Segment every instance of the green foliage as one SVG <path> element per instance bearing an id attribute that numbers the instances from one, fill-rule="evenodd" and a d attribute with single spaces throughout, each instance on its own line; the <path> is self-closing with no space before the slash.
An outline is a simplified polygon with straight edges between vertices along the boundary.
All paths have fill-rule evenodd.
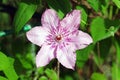
<path id="1" fill-rule="evenodd" d="M 119 9 L 120 7 L 120 0 L 113 0 L 113 1 L 116 5 Z"/>
<path id="2" fill-rule="evenodd" d="M 77 66 L 81 68 L 82 67 L 83 67 L 86 61 L 87 61 L 91 50 L 93 49 L 94 45 L 91 45 L 81 50 L 76 51 L 77 57 L 77 61 L 76 62 Z"/>
<path id="3" fill-rule="evenodd" d="M 106 38 L 108 39 L 105 39 L 101 41 L 99 41 L 95 47 L 94 52 L 95 52 L 94 57 L 94 61 L 97 66 L 98 66 L 102 65 L 106 58 L 108 57 L 111 47 L 112 44 L 110 43 L 112 43 L 111 38 Z M 105 44 L 106 44 L 106 45 L 105 46 Z M 99 49 L 99 50 L 98 51 L 98 49 Z"/>
<path id="4" fill-rule="evenodd" d="M 100 0 L 100 3 L 101 11 L 104 15 L 105 16 L 107 17 L 108 15 L 108 9 L 110 2 L 110 0 L 106 0 L 102 1 L 104 0 Z"/>
<path id="5" fill-rule="evenodd" d="M 87 1 L 93 9 L 97 12 L 99 9 L 99 0 L 87 0 Z"/>
<path id="6" fill-rule="evenodd" d="M 93 73 L 91 77 L 91 80 L 107 80 L 104 74 L 97 73 Z"/>
<path id="7" fill-rule="evenodd" d="M 87 24 L 87 18 L 88 16 L 84 8 L 80 6 L 76 6 L 76 9 L 81 10 L 81 22 L 80 26 L 81 24 L 80 28 L 85 29 L 85 25 Z"/>
<path id="8" fill-rule="evenodd" d="M 50 80 L 58 80 L 58 77 L 54 70 L 46 69 L 45 72 L 47 76 L 48 76 Z"/>
<path id="9" fill-rule="evenodd" d="M 117 57 L 116 61 L 117 59 L 117 64 L 120 64 L 120 42 L 116 40 L 114 40 L 116 49 L 116 54 L 117 52 L 116 59 Z"/>
<path id="10" fill-rule="evenodd" d="M 0 76 L 0 80 L 9 80 L 7 78 Z"/>
<path id="11" fill-rule="evenodd" d="M 15 26 L 15 30 L 17 34 L 18 33 L 28 21 L 29 19 L 30 21 L 30 19 L 36 10 L 37 9 L 37 5 L 36 4 L 28 3 L 21 2 L 19 5 L 17 12 L 16 12 L 13 24 Z"/>
<path id="12" fill-rule="evenodd" d="M 69 0 L 46 0 L 48 4 L 49 7 L 56 10 L 60 18 L 63 18 L 64 15 L 70 11 L 71 11 L 71 5 Z"/>
<path id="13" fill-rule="evenodd" d="M 94 19 L 91 24 L 91 34 L 93 38 L 94 42 L 96 42 L 102 39 L 103 39 L 103 38 L 105 35 L 106 30 L 104 22 L 104 19 L 99 17 L 98 17 Z M 96 26 L 96 24 L 97 24 L 97 25 Z"/>
<path id="14" fill-rule="evenodd" d="M 1 69 L 9 80 L 17 80 L 18 78 L 18 77 L 13 66 L 14 60 L 14 59 L 7 57 L 4 53 L 0 52 L 0 60 L 1 58 L 0 62 L 1 66 L 0 64 L 0 71 Z M 13 78 L 13 76 L 14 76 L 14 77 Z M 2 77 L 1 76 L 1 78 L 2 78 Z M 5 79 L 5 78 L 4 77 L 4 79 Z"/>
<path id="15" fill-rule="evenodd" d="M 33 68 L 31 64 L 28 60 L 29 59 L 23 58 L 27 56 L 25 56 L 23 57 L 22 55 L 18 54 L 16 55 L 17 57 L 20 61 L 22 65 L 25 69 L 32 69 Z M 31 54 L 26 54 L 29 55 Z"/>
<path id="16" fill-rule="evenodd" d="M 119 80 L 120 74 L 120 70 L 118 66 L 119 65 L 113 64 L 112 69 L 112 80 Z"/>
<path id="17" fill-rule="evenodd" d="M 120 72 L 119 66 L 120 64 L 120 42 L 116 40 L 113 40 L 115 44 L 117 54 L 116 57 L 116 59 L 117 57 L 116 62 L 115 61 L 112 65 L 112 80 L 119 80 Z"/>
<path id="18" fill-rule="evenodd" d="M 119 23 L 120 21 L 118 20 L 114 21 L 106 20 L 102 19 L 104 18 L 98 17 L 94 19 L 93 20 L 91 24 L 91 34 L 93 38 L 94 42 L 95 43 L 99 41 L 107 38 L 111 36 L 114 36 L 114 33 L 118 30 L 120 26 Z M 109 24 L 108 25 L 108 23 L 109 23 Z"/>
<path id="19" fill-rule="evenodd" d="M 7 3 L 7 0 L 1 0 L 1 3 Z"/>
<path id="20" fill-rule="evenodd" d="M 66 75 L 65 80 L 72 80 L 74 79 L 70 76 Z"/>
<path id="21" fill-rule="evenodd" d="M 46 76 L 43 76 L 38 79 L 40 80 L 48 80 Z"/>
<path id="22" fill-rule="evenodd" d="M 44 67 L 41 67 L 37 69 L 38 74 L 44 74 Z"/>

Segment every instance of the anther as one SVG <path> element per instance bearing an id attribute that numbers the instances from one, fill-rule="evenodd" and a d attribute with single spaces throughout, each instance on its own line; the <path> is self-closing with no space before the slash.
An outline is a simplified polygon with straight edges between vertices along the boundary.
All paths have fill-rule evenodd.
<path id="1" fill-rule="evenodd" d="M 62 38 L 59 34 L 57 37 L 56 35 L 56 40 L 58 40 L 58 41 L 62 39 Z"/>

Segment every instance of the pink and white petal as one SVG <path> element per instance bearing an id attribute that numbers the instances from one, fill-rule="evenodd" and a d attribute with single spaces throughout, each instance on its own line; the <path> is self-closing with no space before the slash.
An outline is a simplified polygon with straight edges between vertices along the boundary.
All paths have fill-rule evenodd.
<path id="1" fill-rule="evenodd" d="M 54 54 L 54 50 L 56 49 L 52 48 L 50 47 L 52 46 L 45 44 L 41 47 L 41 49 L 40 50 L 36 56 L 36 65 L 37 67 L 41 67 L 46 65 L 54 58 L 55 58 Z"/>
<path id="2" fill-rule="evenodd" d="M 79 30 L 78 36 L 77 36 L 75 44 L 77 45 L 78 49 L 82 49 L 86 47 L 93 42 L 93 41 L 90 35 L 84 32 L 80 31 Z"/>
<path id="3" fill-rule="evenodd" d="M 60 63 L 67 68 L 72 69 L 74 70 L 76 59 L 76 55 L 73 51 L 69 50 L 65 47 L 62 48 L 62 49 L 58 47 L 56 52 L 57 54 L 57 58 Z"/>
<path id="4" fill-rule="evenodd" d="M 48 32 L 46 28 L 39 26 L 32 28 L 31 30 L 26 33 L 26 35 L 28 39 L 28 40 L 37 45 L 40 46 L 44 43 L 49 33 Z"/>
<path id="5" fill-rule="evenodd" d="M 52 28 L 52 27 L 56 28 L 58 25 L 60 20 L 59 19 L 56 12 L 55 11 L 51 9 L 47 9 L 43 14 L 41 20 L 42 26 Z"/>
<path id="6" fill-rule="evenodd" d="M 79 10 L 73 10 L 72 12 L 68 13 L 64 19 L 60 22 L 61 27 L 65 27 L 67 29 L 72 29 L 70 30 L 78 29 L 80 24 L 81 15 L 81 11 Z"/>

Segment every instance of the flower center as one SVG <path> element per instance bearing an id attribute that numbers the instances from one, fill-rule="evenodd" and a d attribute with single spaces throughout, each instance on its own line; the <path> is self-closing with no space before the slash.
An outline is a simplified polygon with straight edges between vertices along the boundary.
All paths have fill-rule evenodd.
<path id="1" fill-rule="evenodd" d="M 59 41 L 62 39 L 61 35 L 57 35 L 59 36 L 56 36 L 56 40 Z"/>

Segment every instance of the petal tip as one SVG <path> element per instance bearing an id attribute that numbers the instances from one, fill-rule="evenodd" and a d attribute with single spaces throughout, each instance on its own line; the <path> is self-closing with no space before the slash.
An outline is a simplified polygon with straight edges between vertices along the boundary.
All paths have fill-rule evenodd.
<path id="1" fill-rule="evenodd" d="M 89 34 L 89 44 L 93 43 L 93 40 L 91 36 Z"/>
<path id="2" fill-rule="evenodd" d="M 72 67 L 69 69 L 76 70 L 74 69 L 76 68 Z"/>
<path id="3" fill-rule="evenodd" d="M 38 69 L 40 67 L 37 63 L 36 66 Z"/>
<path id="4" fill-rule="evenodd" d="M 74 66 L 68 66 L 70 67 L 65 67 L 72 70 L 75 70 Z"/>

